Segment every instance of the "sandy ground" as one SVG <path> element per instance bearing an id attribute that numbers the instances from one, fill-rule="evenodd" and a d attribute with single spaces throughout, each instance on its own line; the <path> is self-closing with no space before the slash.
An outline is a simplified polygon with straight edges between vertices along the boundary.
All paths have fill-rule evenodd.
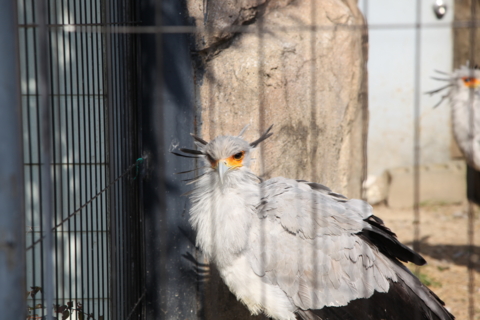
<path id="1" fill-rule="evenodd" d="M 469 292 L 468 288 L 469 278 L 468 265 L 469 251 L 467 229 L 468 224 L 467 205 L 421 205 L 420 210 L 420 252 L 427 261 L 427 265 L 419 268 L 420 278 L 446 303 L 446 307 L 460 320 L 469 319 Z M 384 220 L 385 224 L 394 231 L 402 242 L 411 246 L 414 238 L 413 209 L 392 209 L 382 205 L 374 207 L 374 213 Z M 480 319 L 480 210 L 476 206 L 475 211 L 474 238 L 474 253 L 470 256 L 473 262 L 474 288 L 473 298 L 474 304 L 474 319 Z M 410 266 L 414 270 L 415 266 Z"/>

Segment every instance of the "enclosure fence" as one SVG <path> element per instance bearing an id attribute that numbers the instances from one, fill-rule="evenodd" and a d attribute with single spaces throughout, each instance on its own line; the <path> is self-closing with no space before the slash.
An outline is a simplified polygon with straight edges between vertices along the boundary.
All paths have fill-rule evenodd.
<path id="1" fill-rule="evenodd" d="M 48 319 L 52 316 L 58 319 L 155 319 L 148 311 L 149 304 L 170 299 L 161 294 L 149 296 L 147 268 L 149 244 L 144 205 L 145 197 L 142 182 L 146 162 L 150 160 L 145 153 L 142 123 L 147 115 L 146 108 L 164 108 L 158 99 L 150 106 L 142 106 L 142 93 L 146 86 L 142 61 L 144 50 L 153 50 L 140 45 L 140 36 L 154 35 L 159 60 L 173 57 L 160 52 L 171 35 L 194 35 L 205 30 L 189 25 L 168 25 L 168 19 L 162 18 L 167 1 L 160 1 L 154 6 L 157 24 L 147 25 L 137 0 L 17 0 L 23 143 L 25 196 L 26 269 L 27 319 Z M 414 206 L 412 220 L 415 226 L 414 249 L 421 251 L 419 180 L 420 154 L 420 94 L 419 84 L 422 44 L 419 32 L 431 26 L 470 30 L 470 63 L 475 64 L 475 33 L 480 24 L 473 0 L 471 10 L 472 20 L 452 23 L 423 24 L 419 17 L 421 0 L 417 0 L 417 20 L 415 24 L 369 25 L 371 29 L 416 29 L 415 64 L 411 66 L 415 73 L 414 128 Z M 474 260 L 474 209 L 470 204 L 466 229 L 468 233 L 469 319 L 476 319 L 475 300 L 476 291 L 474 273 L 476 266 Z M 254 32 L 247 25 L 235 26 L 226 31 L 238 34 L 249 32 L 267 33 L 272 27 L 285 32 L 319 33 L 331 27 L 321 25 L 310 28 L 260 25 Z M 169 136 L 169 127 L 159 124 L 160 135 Z M 170 84 L 158 80 L 152 88 L 163 89 Z M 360 29 L 366 26 L 342 25 L 335 28 Z M 177 228 L 165 217 L 163 228 Z M 261 124 L 266 127 L 266 117 L 260 105 Z M 42 100 L 41 84 L 47 88 L 46 99 Z M 265 58 L 259 48 L 259 69 Z M 368 13 L 368 1 L 363 1 L 363 11 Z M 166 204 L 169 194 L 159 194 Z M 168 73 L 168 69 L 158 67 L 155 71 Z M 42 22 L 46 35 L 42 37 Z M 175 61 L 162 62 L 175 65 Z M 44 20 L 39 18 L 44 11 Z M 161 244 L 169 243 L 165 238 Z"/>
<path id="2" fill-rule="evenodd" d="M 18 4 L 19 31 L 25 174 L 28 314 L 28 319 L 39 319 L 52 314 L 46 295 L 49 285 L 53 286 L 53 316 L 59 319 L 133 319 L 142 314 L 141 299 L 145 292 L 144 275 L 143 217 L 138 196 L 138 168 L 142 161 L 139 157 L 137 107 L 137 40 L 135 35 L 77 32 L 76 28 L 84 26 L 131 26 L 137 23 L 138 10 L 135 1 L 66 1 L 52 0 L 43 2 L 47 28 L 46 38 L 42 38 L 39 19 L 42 9 L 41 1 L 21 0 Z M 47 84 L 49 117 L 45 118 L 42 113 L 40 84 Z M 44 188 L 46 179 L 50 183 L 52 224 L 46 223 L 45 202 L 50 202 L 49 197 Z M 50 142 L 42 140 L 42 131 L 46 127 L 51 131 Z M 42 167 L 50 160 L 51 176 L 43 174 Z M 41 56 L 41 41 L 46 41 L 47 55 Z M 51 248 L 46 243 L 47 228 L 51 230 Z M 51 271 L 45 262 L 53 257 Z"/>

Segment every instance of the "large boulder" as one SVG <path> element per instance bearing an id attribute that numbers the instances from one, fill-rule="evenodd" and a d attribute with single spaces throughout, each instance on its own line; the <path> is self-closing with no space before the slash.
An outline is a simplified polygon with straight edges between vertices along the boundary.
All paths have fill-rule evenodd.
<path id="1" fill-rule="evenodd" d="M 187 0 L 190 15 L 201 32 L 196 35 L 197 68 L 195 77 L 197 89 L 198 133 L 206 139 L 211 139 L 220 134 L 237 134 L 246 123 L 252 125 L 245 137 L 253 140 L 272 123 L 276 134 L 262 145 L 257 155 L 254 170 L 264 177 L 282 176 L 319 182 L 350 197 L 360 197 L 365 170 L 366 127 L 368 120 L 366 101 L 367 80 L 366 76 L 367 38 L 363 18 L 356 5 L 356 1 L 325 0 L 320 2 L 307 0 L 293 1 L 242 0 L 236 1 L 213 0 Z"/>

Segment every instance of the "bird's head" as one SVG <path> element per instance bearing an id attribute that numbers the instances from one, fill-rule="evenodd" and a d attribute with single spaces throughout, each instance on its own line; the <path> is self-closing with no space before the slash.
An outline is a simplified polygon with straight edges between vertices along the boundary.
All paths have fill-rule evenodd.
<path id="1" fill-rule="evenodd" d="M 219 136 L 209 142 L 206 141 L 192 134 L 192 135 L 199 150 L 195 150 L 182 148 L 179 150 L 188 154 L 195 155 L 192 157 L 201 158 L 204 160 L 206 166 L 210 168 L 218 174 L 221 182 L 223 183 L 227 174 L 237 170 L 242 170 L 249 167 L 251 158 L 250 155 L 251 150 L 255 148 L 261 142 L 274 134 L 270 132 L 273 126 L 272 124 L 256 141 L 248 142 L 242 138 L 247 126 L 242 130 L 238 136 Z M 180 156 L 181 154 L 173 153 Z"/>
<path id="2" fill-rule="evenodd" d="M 460 99 L 464 99 L 469 97 L 469 93 L 472 89 L 476 94 L 480 93 L 480 70 L 478 66 L 472 68 L 467 64 L 457 69 L 451 74 L 444 72 L 436 70 L 435 71 L 443 76 L 443 78 L 436 77 L 432 77 L 433 79 L 447 82 L 447 84 L 437 89 L 425 93 L 432 95 L 442 91 L 448 89 L 447 93 L 443 95 L 438 103 L 434 107 L 434 108 L 441 104 L 446 98 Z"/>
<path id="3" fill-rule="evenodd" d="M 468 68 L 468 66 L 463 66 L 454 72 L 453 76 L 459 89 L 480 89 L 480 71 L 478 67 L 472 68 Z"/>

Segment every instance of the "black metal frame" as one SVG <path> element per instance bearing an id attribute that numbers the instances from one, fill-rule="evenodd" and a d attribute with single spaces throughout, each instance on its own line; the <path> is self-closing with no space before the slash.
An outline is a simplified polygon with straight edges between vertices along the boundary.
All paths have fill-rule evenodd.
<path id="1" fill-rule="evenodd" d="M 74 30 L 79 26 L 92 25 L 112 27 L 134 25 L 138 18 L 138 3 L 130 0 L 116 1 L 67 1 L 49 0 L 45 2 L 46 43 L 42 42 L 41 4 L 36 8 L 33 0 L 19 0 L 20 24 L 24 106 L 25 158 L 28 216 L 33 231 L 28 235 L 27 252 L 29 259 L 27 285 L 31 317 L 53 316 L 66 316 L 71 313 L 82 314 L 85 319 L 128 319 L 141 318 L 145 291 L 144 271 L 143 213 L 138 191 L 139 181 L 137 171 L 143 162 L 139 159 L 137 87 L 137 36 L 133 34 L 105 34 L 101 32 L 85 32 Z M 50 181 L 48 175 L 37 169 L 48 163 L 51 155 L 52 221 L 46 219 L 44 203 L 49 202 L 41 181 Z M 48 90 L 47 106 L 50 116 L 42 118 L 39 84 L 44 84 Z M 41 128 L 51 128 L 51 152 L 45 151 L 48 140 L 42 140 Z M 40 42 L 46 44 L 46 64 L 37 53 L 41 50 Z M 52 247 L 47 243 L 50 236 L 53 241 Z M 54 287 L 47 293 L 50 281 Z M 53 281 L 43 276 L 50 273 Z M 48 271 L 48 262 L 55 267 Z M 46 65 L 48 71 L 42 71 Z M 54 309 L 50 304 L 53 299 Z"/>
<path id="2" fill-rule="evenodd" d="M 32 267 L 25 290 L 30 293 L 30 306 L 41 304 L 41 308 L 30 310 L 40 316 L 47 314 L 45 290 L 49 282 L 45 277 L 47 261 L 53 260 L 54 299 L 57 315 L 78 310 L 97 319 L 171 319 L 201 317 L 202 298 L 197 275 L 191 273 L 193 260 L 188 254 L 196 252 L 193 234 L 188 223 L 188 200 L 180 195 L 188 189 L 175 173 L 193 168 L 190 160 L 173 158 L 169 153 L 174 139 L 182 146 L 192 145 L 189 132 L 195 132 L 196 126 L 190 33 L 196 30 L 186 20 L 184 2 L 175 0 L 84 0 L 46 0 L 48 44 L 48 62 L 36 55 L 41 24 L 35 15 L 34 0 L 18 0 L 19 6 L 22 74 L 27 81 L 23 85 L 23 110 L 27 220 L 32 228 L 27 235 L 27 256 Z M 36 188 L 50 178 L 39 169 L 46 163 L 40 131 L 43 126 L 51 127 L 53 221 L 45 221 L 45 188 Z M 415 221 L 419 221 L 418 192 L 419 126 L 418 91 L 415 106 L 415 198 Z M 40 111 L 41 96 L 37 83 L 47 79 L 51 118 L 43 122 Z M 419 58 L 421 24 L 418 20 L 416 57 Z M 469 254 L 473 254 L 473 229 L 469 230 Z M 53 241 L 53 248 L 45 242 L 50 235 Z M 46 61 L 49 69 L 40 71 Z M 469 213 L 469 221 L 474 221 L 473 212 Z M 416 246 L 420 232 L 416 227 Z M 107 304 L 98 304 L 100 299 L 105 299 Z M 175 309 L 175 314 L 164 312 Z M 474 287 L 469 288 L 472 297 Z"/>

